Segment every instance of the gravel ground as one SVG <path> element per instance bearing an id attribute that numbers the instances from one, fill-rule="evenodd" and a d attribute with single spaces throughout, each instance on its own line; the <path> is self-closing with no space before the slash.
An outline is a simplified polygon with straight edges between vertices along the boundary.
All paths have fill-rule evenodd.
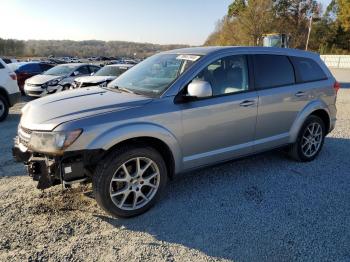
<path id="1" fill-rule="evenodd" d="M 63 192 L 59 186 L 42 192 L 35 188 L 36 184 L 26 175 L 23 166 L 14 162 L 11 156 L 10 149 L 19 119 L 20 104 L 13 109 L 8 120 L 0 124 L 1 135 L 0 140 L 0 261 L 151 261 L 212 261 L 223 260 L 246 261 L 350 261 L 350 166 L 349 162 L 350 148 L 350 89 L 341 89 L 338 96 L 338 120 L 336 129 L 327 137 L 323 150 L 317 159 L 310 163 L 299 163 L 291 161 L 278 152 L 271 152 L 178 176 L 169 184 L 168 191 L 160 202 L 146 214 L 129 220 L 110 218 L 98 208 L 92 196 L 91 187 L 77 188 Z"/>

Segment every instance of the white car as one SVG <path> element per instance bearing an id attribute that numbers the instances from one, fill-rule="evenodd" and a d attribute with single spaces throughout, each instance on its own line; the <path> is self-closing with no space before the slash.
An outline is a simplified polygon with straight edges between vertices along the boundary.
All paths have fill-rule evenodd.
<path id="1" fill-rule="evenodd" d="M 9 69 L 5 62 L 1 59 L 0 60 L 0 122 L 2 121 L 7 117 L 10 106 L 11 107 L 18 101 L 20 97 L 20 93 L 19 88 L 17 83 L 17 79 L 16 75 L 13 71 Z"/>
<path id="2" fill-rule="evenodd" d="M 76 78 L 71 87 L 71 89 L 79 88 L 83 87 L 100 85 L 98 86 L 107 86 L 108 83 L 115 79 L 134 65 L 130 64 L 116 64 L 114 65 L 109 65 L 105 66 L 98 71 L 94 74 L 90 76 L 80 77 Z"/>
<path id="3" fill-rule="evenodd" d="M 71 63 L 69 64 L 64 64 L 58 65 L 46 71 L 41 74 L 34 76 L 30 78 L 25 81 L 24 90 L 27 96 L 39 97 L 69 89 L 75 78 L 82 76 L 86 76 L 96 72 L 101 68 L 95 65 L 76 63 Z"/>

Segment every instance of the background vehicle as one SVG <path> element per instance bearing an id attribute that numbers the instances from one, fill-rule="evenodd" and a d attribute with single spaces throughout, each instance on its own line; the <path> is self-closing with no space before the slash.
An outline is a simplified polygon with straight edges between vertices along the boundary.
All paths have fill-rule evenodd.
<path id="1" fill-rule="evenodd" d="M 117 64 L 115 65 L 108 65 L 103 67 L 93 75 L 84 77 L 80 77 L 76 78 L 72 84 L 71 89 L 97 85 L 103 86 L 107 86 L 107 84 L 126 71 L 134 65 L 126 64 Z"/>
<path id="2" fill-rule="evenodd" d="M 5 57 L 1 58 L 3 61 L 4 62 L 7 64 L 9 64 L 19 62 L 14 58 L 3 58 Z"/>
<path id="3" fill-rule="evenodd" d="M 271 34 L 267 34 L 263 35 L 263 46 L 266 47 L 275 47 L 288 48 L 289 46 L 290 36 L 286 34 L 272 33 Z"/>
<path id="4" fill-rule="evenodd" d="M 14 151 L 16 158 L 28 164 L 30 176 L 39 181 L 38 188 L 45 188 L 58 184 L 69 185 L 75 182 L 92 181 L 95 199 L 104 210 L 116 216 L 129 217 L 143 213 L 153 205 L 165 188 L 167 179 L 178 173 L 279 147 L 288 147 L 290 156 L 299 161 L 312 161 L 323 147 L 324 137 L 334 129 L 336 118 L 336 96 L 339 85 L 317 54 L 290 49 L 253 47 L 203 47 L 169 51 L 152 56 L 129 70 L 110 83 L 107 88 L 92 87 L 59 94 L 30 102 L 23 111 Z"/>
<path id="5" fill-rule="evenodd" d="M 71 85 L 76 77 L 89 75 L 96 72 L 101 68 L 99 66 L 80 63 L 72 63 L 68 64 L 64 64 L 58 65 L 50 69 L 39 75 L 33 77 L 27 80 L 24 87 L 25 93 L 29 96 L 39 97 L 42 96 L 69 89 Z"/>
<path id="6" fill-rule="evenodd" d="M 17 62 L 19 63 L 14 63 L 8 64 L 9 68 L 16 73 L 17 77 L 17 82 L 19 87 L 22 94 L 24 94 L 24 81 L 31 77 L 41 73 L 53 67 L 53 65 L 45 63 L 37 62 Z"/>
<path id="7" fill-rule="evenodd" d="M 15 104 L 18 100 L 20 96 L 20 92 L 17 83 L 16 74 L 7 67 L 6 62 L 5 64 L 1 58 L 0 59 L 0 122 L 4 120 L 7 117 L 9 108 Z"/>

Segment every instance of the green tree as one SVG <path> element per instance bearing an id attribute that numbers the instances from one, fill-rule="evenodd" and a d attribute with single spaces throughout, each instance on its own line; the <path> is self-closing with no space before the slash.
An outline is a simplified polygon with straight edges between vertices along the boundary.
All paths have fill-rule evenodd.
<path id="1" fill-rule="evenodd" d="M 338 0 L 338 17 L 340 24 L 345 31 L 350 31 L 350 0 Z"/>
<path id="2" fill-rule="evenodd" d="M 272 0 L 247 0 L 249 1 L 235 0 L 228 8 L 228 13 L 218 24 L 215 30 L 208 38 L 206 42 L 207 45 L 258 45 L 262 35 L 268 32 L 272 17 Z"/>
<path id="3" fill-rule="evenodd" d="M 245 0 L 235 0 L 229 5 L 228 10 L 228 16 L 231 17 L 238 16 L 242 10 L 243 11 L 246 8 L 247 4 Z"/>
<path id="4" fill-rule="evenodd" d="M 310 17 L 312 16 L 317 19 L 320 13 L 320 6 L 317 1 L 303 0 L 274 0 L 274 27 L 278 33 L 285 33 L 290 34 L 291 38 L 290 47 L 305 49 L 306 42 L 309 26 Z"/>

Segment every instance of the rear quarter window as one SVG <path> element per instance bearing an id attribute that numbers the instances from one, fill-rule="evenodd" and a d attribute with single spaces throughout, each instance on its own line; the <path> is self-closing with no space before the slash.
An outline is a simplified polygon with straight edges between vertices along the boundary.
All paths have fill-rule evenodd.
<path id="1" fill-rule="evenodd" d="M 22 66 L 17 70 L 21 72 L 32 73 L 39 73 L 41 72 L 41 68 L 40 68 L 39 64 L 27 64 Z"/>
<path id="2" fill-rule="evenodd" d="M 309 58 L 297 57 L 290 57 L 291 60 L 294 66 L 296 73 L 297 82 L 301 83 L 304 82 L 318 81 L 327 79 L 327 76 L 320 66 L 319 67 L 318 63 L 313 60 Z"/>
<path id="3" fill-rule="evenodd" d="M 256 89 L 263 89 L 294 84 L 295 80 L 294 69 L 288 57 L 283 55 L 258 54 L 253 56 L 254 69 L 255 85 Z"/>
<path id="4" fill-rule="evenodd" d="M 52 65 L 48 64 L 40 64 L 41 70 L 42 71 L 46 71 L 53 67 Z"/>

